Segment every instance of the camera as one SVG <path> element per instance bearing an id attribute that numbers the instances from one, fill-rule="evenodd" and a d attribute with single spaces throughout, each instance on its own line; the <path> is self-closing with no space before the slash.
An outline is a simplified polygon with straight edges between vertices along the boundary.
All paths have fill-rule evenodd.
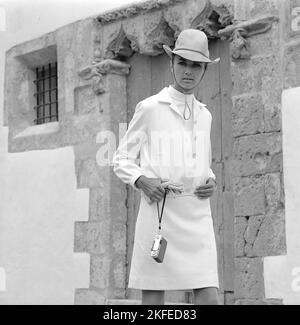
<path id="1" fill-rule="evenodd" d="M 166 239 L 161 236 L 163 235 L 156 235 L 154 239 L 153 244 L 151 250 L 151 256 L 156 262 L 161 263 L 162 263 L 164 258 L 167 245 L 167 243 Z"/>

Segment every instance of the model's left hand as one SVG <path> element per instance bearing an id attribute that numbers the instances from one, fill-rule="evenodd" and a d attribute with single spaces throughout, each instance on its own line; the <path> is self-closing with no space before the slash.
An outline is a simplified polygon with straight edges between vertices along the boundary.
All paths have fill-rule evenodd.
<path id="1" fill-rule="evenodd" d="M 205 185 L 201 186 L 199 186 L 195 189 L 194 193 L 197 197 L 199 199 L 206 199 L 211 197 L 216 189 L 216 185 L 215 181 L 211 178 L 209 178 Z"/>

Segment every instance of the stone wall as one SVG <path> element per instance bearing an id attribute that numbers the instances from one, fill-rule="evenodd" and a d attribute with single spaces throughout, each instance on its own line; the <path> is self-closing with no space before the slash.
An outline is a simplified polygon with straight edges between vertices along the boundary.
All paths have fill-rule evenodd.
<path id="1" fill-rule="evenodd" d="M 234 186 L 235 248 L 235 293 L 236 304 L 275 304 L 282 302 L 279 300 L 265 299 L 264 282 L 263 258 L 267 256 L 282 255 L 286 254 L 285 226 L 283 182 L 281 118 L 281 95 L 283 86 L 282 19 L 282 10 L 280 1 L 250 1 L 244 2 L 245 7 L 241 8 L 247 19 L 254 19 L 262 14 L 276 17 L 270 30 L 264 33 L 249 37 L 249 47 L 251 56 L 247 59 L 232 61 L 232 78 L 234 83 L 232 96 L 233 102 L 233 109 L 232 116 L 234 140 L 232 174 Z"/>
<path id="2" fill-rule="evenodd" d="M 117 124 L 127 122 L 126 93 L 126 76 L 130 68 L 123 62 L 135 52 L 146 55 L 158 55 L 163 53 L 162 44 L 173 45 L 178 32 L 185 28 L 191 27 L 203 29 L 211 39 L 222 38 L 231 42 L 232 57 L 231 74 L 233 83 L 232 102 L 232 123 L 233 143 L 230 175 L 233 188 L 234 207 L 235 257 L 234 292 L 228 293 L 228 303 L 245 304 L 281 304 L 281 299 L 265 298 L 263 261 L 264 257 L 286 254 L 284 191 L 282 156 L 281 95 L 283 88 L 299 84 L 299 68 L 298 41 L 288 42 L 288 31 L 284 23 L 289 4 L 283 0 L 241 1 L 238 6 L 236 1 L 221 1 L 171 0 L 167 1 L 151 1 L 69 25 L 35 40 L 14 47 L 7 54 L 6 68 L 5 122 L 9 127 L 9 148 L 12 152 L 73 146 L 77 181 L 77 187 L 90 189 L 89 220 L 75 223 L 74 251 L 89 253 L 91 259 L 89 289 L 76 289 L 75 304 L 102 304 L 109 298 L 125 298 L 126 258 L 127 187 L 112 174 L 111 166 L 98 166 L 97 155 L 102 139 L 97 138 L 98 132 L 108 130 L 118 135 Z M 26 101 L 31 65 L 27 58 L 37 51 L 44 63 L 49 55 L 57 55 L 59 80 L 59 121 L 56 129 L 50 132 L 42 128 L 39 132 L 31 123 L 30 109 Z M 232 25 L 232 11 L 236 15 Z M 16 98 L 13 93 L 21 94 Z"/>

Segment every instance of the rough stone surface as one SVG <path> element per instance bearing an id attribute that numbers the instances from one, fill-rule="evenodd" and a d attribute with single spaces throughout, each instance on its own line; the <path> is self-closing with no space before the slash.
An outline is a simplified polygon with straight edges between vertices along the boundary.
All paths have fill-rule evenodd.
<path id="1" fill-rule="evenodd" d="M 247 298 L 254 299 L 260 299 L 264 298 L 264 292 L 263 269 L 263 263 L 261 258 L 235 258 L 235 299 L 243 299 Z"/>
<path id="2" fill-rule="evenodd" d="M 235 303 L 234 293 L 232 292 L 225 292 L 225 298 L 223 303 L 225 304 L 223 305 L 234 305 Z"/>
<path id="3" fill-rule="evenodd" d="M 126 270 L 126 259 L 124 254 L 122 255 L 117 255 L 114 260 L 113 265 L 113 272 L 114 286 L 117 288 L 125 290 Z"/>
<path id="4" fill-rule="evenodd" d="M 75 295 L 75 299 L 74 304 L 77 305 L 103 305 L 106 303 L 106 299 L 102 294 L 97 292 L 98 291 L 87 289 L 76 289 Z"/>
<path id="5" fill-rule="evenodd" d="M 257 254 L 253 248 L 257 238 L 261 226 L 265 216 L 252 216 L 254 217 L 240 218 L 236 219 L 236 257 L 245 256 L 251 257 L 258 256 L 262 255 Z"/>
<path id="6" fill-rule="evenodd" d="M 238 299 L 237 301 L 236 299 L 235 305 L 283 305 L 283 301 L 279 299 Z"/>
<path id="7" fill-rule="evenodd" d="M 96 159 L 90 158 L 83 160 L 76 160 L 75 163 L 76 172 L 78 179 L 78 188 L 97 188 L 104 184 L 107 179 L 106 174 L 107 176 L 107 168 L 103 167 L 99 167 L 98 163 L 97 165 Z"/>
<path id="8" fill-rule="evenodd" d="M 252 248 L 250 247 L 246 252 L 248 256 L 270 256 L 285 255 L 286 253 L 285 223 L 285 217 L 283 211 L 279 211 L 276 213 L 266 215 L 261 224 L 256 226 L 258 227 L 257 234 L 254 242 Z"/>
<path id="9" fill-rule="evenodd" d="M 300 42 L 297 42 L 297 43 L 290 46 L 286 48 L 285 55 L 286 60 L 285 61 L 285 88 L 299 87 L 300 85 Z"/>
<path id="10" fill-rule="evenodd" d="M 106 216 L 108 216 L 110 212 L 110 200 L 107 194 L 107 189 L 106 191 L 104 184 L 103 187 L 95 188 L 91 188 L 90 190 L 89 215 L 89 219 L 90 221 L 105 220 Z"/>
<path id="11" fill-rule="evenodd" d="M 278 1 L 276 0 L 258 0 L 260 1 L 254 0 L 249 0 L 247 6 L 248 4 L 248 8 L 249 18 L 252 17 L 252 18 L 261 16 L 262 12 L 265 15 L 272 15 L 277 16 L 279 12 L 278 5 Z"/>
<path id="12" fill-rule="evenodd" d="M 155 9 L 161 9 L 165 7 L 171 6 L 182 2 L 186 0 L 170 0 L 162 1 L 150 0 L 140 4 L 134 4 L 130 6 L 128 6 L 99 15 L 97 18 L 100 23 L 104 24 L 125 18 L 129 18 Z"/>
<path id="13" fill-rule="evenodd" d="M 244 250 L 245 244 L 245 240 L 244 235 L 247 228 L 248 222 L 247 218 L 245 217 L 238 217 L 240 218 L 235 218 L 235 222 L 234 226 L 235 232 L 235 240 L 234 238 L 235 246 L 235 256 L 238 257 L 242 257 L 245 255 Z"/>
<path id="14" fill-rule="evenodd" d="M 279 57 L 275 54 L 270 55 L 262 55 L 253 57 L 249 60 L 245 60 L 234 62 L 232 62 L 231 70 L 233 82 L 233 95 L 249 94 L 254 93 L 261 92 L 264 86 L 267 86 L 267 83 L 270 79 L 272 77 L 276 78 L 277 83 L 281 81 L 280 71 L 280 61 Z"/>
<path id="15" fill-rule="evenodd" d="M 277 22 L 273 22 L 271 30 L 266 33 L 251 36 L 250 41 L 250 48 L 252 57 L 256 56 L 269 55 L 276 53 L 280 48 L 280 44 L 281 44 L 279 35 L 280 29 L 280 24 Z"/>
<path id="16" fill-rule="evenodd" d="M 111 285 L 110 274 L 111 260 L 108 256 L 104 255 L 100 256 L 91 255 L 90 277 L 90 286 L 99 289 L 105 290 Z"/>
<path id="17" fill-rule="evenodd" d="M 88 114 L 92 113 L 99 112 L 101 107 L 99 107 L 99 104 L 92 89 L 90 85 L 89 85 L 84 86 L 75 88 L 74 92 L 75 100 L 75 105 L 74 112 L 77 114 Z"/>
<path id="18" fill-rule="evenodd" d="M 284 195 L 283 190 L 284 186 L 282 178 L 282 174 L 278 173 L 273 173 L 275 174 L 266 174 L 264 180 L 265 187 L 266 207 L 266 211 L 270 214 L 279 210 L 283 210 L 285 205 L 284 200 Z"/>
<path id="19" fill-rule="evenodd" d="M 261 175 L 267 173 L 277 172 L 282 171 L 282 139 L 280 133 L 271 133 L 269 134 L 261 134 L 242 137 L 238 138 L 234 141 L 233 154 L 234 158 L 232 162 L 232 171 L 235 176 L 242 176 Z"/>
<path id="20" fill-rule="evenodd" d="M 257 176 L 255 177 L 238 177 L 233 179 L 234 205 L 234 216 L 250 216 L 257 215 L 265 213 L 265 209 L 266 201 L 265 203 L 264 180 L 264 176 Z"/>
<path id="21" fill-rule="evenodd" d="M 264 107 L 261 95 L 256 93 L 242 96 L 234 96 L 233 101 L 232 120 L 233 134 L 236 138 L 238 136 L 249 135 L 264 132 Z"/>
<path id="22" fill-rule="evenodd" d="M 97 255 L 101 255 L 106 253 L 109 248 L 111 243 L 110 236 L 110 224 L 109 220 L 105 220 L 101 222 L 75 222 L 75 239 L 74 252 L 87 252 L 91 254 Z"/>
<path id="23" fill-rule="evenodd" d="M 112 232 L 112 246 L 115 252 L 124 256 L 126 255 L 126 241 L 127 231 L 126 224 L 124 223 L 116 223 L 113 225 Z"/>
<path id="24" fill-rule="evenodd" d="M 255 209 L 256 197 L 252 189 L 256 186 L 252 178 L 237 178 L 234 189 L 236 194 L 235 204 L 236 208 L 235 210 L 237 218 L 235 220 L 235 256 L 247 256 L 251 257 L 260 256 L 268 256 L 285 254 L 286 250 L 285 237 L 284 207 L 283 200 L 282 188 L 280 180 L 280 174 L 269 174 L 260 177 L 258 183 L 260 187 L 261 194 L 259 196 L 261 204 L 261 209 Z"/>

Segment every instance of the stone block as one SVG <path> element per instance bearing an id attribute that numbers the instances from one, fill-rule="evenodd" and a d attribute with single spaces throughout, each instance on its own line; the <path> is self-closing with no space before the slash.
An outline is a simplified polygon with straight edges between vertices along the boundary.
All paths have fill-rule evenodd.
<path id="1" fill-rule="evenodd" d="M 268 80 L 269 77 L 280 77 L 280 71 L 281 73 L 280 66 L 280 56 L 275 53 L 271 53 L 273 54 L 266 55 L 262 55 L 254 57 L 250 60 L 251 67 L 251 71 L 256 83 L 256 87 L 261 90 L 262 90 L 263 86 L 267 86 L 264 80 Z M 276 98 L 280 99 L 281 94 L 278 94 Z"/>
<path id="2" fill-rule="evenodd" d="M 280 29 L 279 23 L 275 22 L 273 22 L 272 27 L 268 32 L 256 35 L 253 35 L 249 38 L 250 42 L 250 50 L 252 57 L 256 56 L 269 55 L 276 53 L 281 49 Z"/>
<path id="3" fill-rule="evenodd" d="M 77 188 L 99 188 L 103 187 L 107 184 L 109 184 L 109 171 L 110 167 L 101 167 L 97 164 L 96 159 L 92 158 L 86 158 L 88 159 L 76 160 L 75 163 L 75 167 L 77 178 Z"/>
<path id="4" fill-rule="evenodd" d="M 234 291 L 236 299 L 254 299 L 258 300 L 264 298 L 264 290 L 263 267 L 263 262 L 261 258 L 235 258 L 235 289 Z"/>
<path id="5" fill-rule="evenodd" d="M 115 221 L 120 222 L 124 224 L 127 220 L 127 216 L 128 212 L 127 210 L 128 202 L 127 203 L 128 197 L 128 188 L 132 186 L 124 184 L 117 176 L 116 176 L 112 170 L 111 171 L 111 176 L 110 181 L 111 179 L 110 188 L 110 195 L 111 199 L 110 214 L 114 219 Z M 140 196 L 140 193 L 134 190 L 132 190 L 138 193 Z"/>
<path id="6" fill-rule="evenodd" d="M 109 299 L 106 301 L 106 305 L 141 305 L 141 301 L 140 300 L 124 299 Z"/>
<path id="7" fill-rule="evenodd" d="M 234 206 L 234 216 L 250 216 L 257 215 L 265 213 L 265 204 L 264 179 L 261 175 L 256 177 L 239 177 L 233 179 Z"/>
<path id="8" fill-rule="evenodd" d="M 232 90 L 232 96 L 239 95 L 246 93 L 251 93 L 255 92 L 260 91 L 259 87 L 257 86 L 251 71 L 251 61 L 249 60 L 242 60 L 238 61 L 232 62 L 231 67 L 231 73 L 233 89 Z"/>
<path id="9" fill-rule="evenodd" d="M 256 237 L 251 248 L 247 252 L 247 256 L 272 256 L 285 255 L 286 253 L 285 223 L 285 219 L 284 212 L 280 210 L 271 214 L 267 214 L 263 219 L 257 231 Z"/>
<path id="10" fill-rule="evenodd" d="M 121 288 L 125 289 L 126 281 L 126 270 L 127 272 L 126 265 L 126 260 L 125 255 L 120 255 L 116 254 L 113 263 L 113 268 L 112 266 L 113 271 L 114 287 L 116 288 L 123 289 Z"/>
<path id="11" fill-rule="evenodd" d="M 72 116 L 68 115 L 61 117 L 60 122 L 60 137 L 63 145 L 74 145 L 84 143 L 89 141 L 91 142 L 95 142 L 95 138 L 99 131 L 105 127 L 105 122 L 103 116 L 99 113 L 89 113 L 91 114 L 74 115 Z"/>
<path id="12" fill-rule="evenodd" d="M 105 220 L 109 215 L 110 217 L 110 198 L 108 194 L 107 188 L 103 185 L 102 187 L 90 189 L 89 211 L 89 221 L 96 221 Z"/>
<path id="13" fill-rule="evenodd" d="M 244 254 L 249 257 L 260 256 L 262 256 L 255 253 L 255 252 L 253 248 L 255 242 L 260 231 L 260 229 L 264 219 L 264 216 L 252 216 L 254 217 L 249 217 L 248 222 L 248 223 L 244 236 L 245 241 Z"/>
<path id="14" fill-rule="evenodd" d="M 238 299 L 237 301 L 236 299 L 235 305 L 283 305 L 283 301 L 279 299 Z"/>
<path id="15" fill-rule="evenodd" d="M 254 79 L 260 80 L 261 86 L 261 92 L 262 100 L 264 107 L 264 118 L 265 132 L 273 132 L 281 130 L 281 104 L 282 82 L 282 74 L 281 61 L 278 56 L 271 55 L 264 57 L 259 57 L 253 60 L 254 68 L 253 67 L 254 75 Z"/>
<path id="16" fill-rule="evenodd" d="M 105 297 L 101 294 L 94 290 L 90 289 L 76 289 L 75 294 L 75 299 L 74 304 L 77 305 L 105 305 L 106 301 Z"/>
<path id="17" fill-rule="evenodd" d="M 284 87 L 287 88 L 299 87 L 300 85 L 300 42 L 297 42 L 297 43 L 290 46 L 286 48 L 285 53 L 285 61 L 284 59 L 285 68 L 284 66 L 285 72 L 285 80 Z"/>
<path id="18" fill-rule="evenodd" d="M 260 17 L 262 14 L 267 15 L 271 15 L 278 16 L 279 14 L 279 5 L 277 0 L 258 0 L 260 1 L 254 0 L 249 0 L 248 2 L 247 0 L 248 10 L 248 19 L 253 18 Z"/>
<path id="19" fill-rule="evenodd" d="M 245 256 L 245 251 L 244 253 L 245 245 L 245 232 L 247 228 L 248 224 L 248 222 L 247 218 L 243 217 L 238 217 L 240 218 L 235 218 L 235 226 L 234 224 L 235 232 L 234 240 L 235 246 L 235 256 L 237 257 L 241 257 Z"/>
<path id="20" fill-rule="evenodd" d="M 263 104 L 269 103 L 273 104 L 274 100 L 279 105 L 280 100 L 282 85 L 281 62 L 279 54 L 270 54 L 268 55 L 262 55 L 256 56 L 248 60 L 241 60 L 232 62 L 231 69 L 233 84 L 233 88 L 232 95 L 235 96 L 246 94 L 261 93 L 262 97 L 267 89 L 269 93 L 263 97 Z M 268 94 L 272 91 L 273 97 Z"/>
<path id="21" fill-rule="evenodd" d="M 236 218 L 235 227 L 235 252 L 237 257 L 247 256 L 248 257 L 261 257 L 278 255 L 282 255 L 286 253 L 285 234 L 285 229 L 284 216 L 283 212 L 277 211 L 277 213 L 264 216 L 255 216 L 244 218 Z"/>
<path id="22" fill-rule="evenodd" d="M 223 215 L 224 227 L 223 240 L 221 243 L 221 248 L 223 245 L 223 268 L 224 272 L 223 277 L 223 283 L 224 291 L 234 291 L 233 275 L 234 277 L 234 255 L 235 257 L 234 248 L 234 240 L 233 242 L 234 234 L 234 215 L 233 196 L 233 192 L 223 192 Z"/>
<path id="23" fill-rule="evenodd" d="M 232 171 L 234 176 L 241 176 L 260 175 L 268 173 L 278 172 L 282 170 L 282 138 L 280 133 L 270 133 L 266 134 L 260 134 L 242 137 L 235 139 L 233 149 Z"/>
<path id="24" fill-rule="evenodd" d="M 234 293 L 232 292 L 225 292 L 224 299 L 224 305 L 233 305 L 235 304 Z"/>
<path id="25" fill-rule="evenodd" d="M 277 173 L 274 174 L 269 174 L 265 175 L 264 184 L 265 182 L 266 209 L 267 213 L 272 213 L 284 208 L 284 196 L 283 189 L 284 191 L 284 186 L 281 179 L 283 174 Z"/>
<path id="26" fill-rule="evenodd" d="M 91 85 L 84 85 L 86 86 L 76 87 L 74 90 L 74 113 L 77 114 L 84 114 L 95 113 L 100 111 L 100 105 L 92 88 Z"/>
<path id="27" fill-rule="evenodd" d="M 111 244 L 110 235 L 110 224 L 111 220 L 110 219 L 99 222 L 75 222 L 75 228 L 74 251 L 77 252 L 87 252 L 95 255 L 99 255 L 103 254 L 109 250 Z"/>
<path id="28" fill-rule="evenodd" d="M 91 259 L 90 278 L 90 286 L 98 289 L 105 290 L 110 287 L 111 283 L 110 278 L 111 264 L 111 260 L 112 259 L 107 256 L 103 255 L 104 256 L 99 256 L 91 255 Z"/>
<path id="29" fill-rule="evenodd" d="M 89 158 L 95 159 L 96 157 L 96 155 L 100 147 L 100 144 L 96 143 L 94 142 L 96 141 L 87 141 L 85 142 L 84 142 L 74 146 L 74 150 L 75 160 L 81 160 Z"/>
<path id="30" fill-rule="evenodd" d="M 234 96 L 233 99 L 232 122 L 233 132 L 233 136 L 237 137 L 239 136 L 255 134 L 260 133 L 264 131 L 264 106 L 262 100 L 261 94 L 252 93 L 254 94 L 250 94 L 239 96 Z"/>
<path id="31" fill-rule="evenodd" d="M 126 255 L 127 233 L 127 228 L 126 223 L 114 223 L 112 227 L 112 247 L 114 250 L 114 254 L 120 254 L 125 256 Z"/>
<path id="32" fill-rule="evenodd" d="M 116 299 L 125 299 L 126 297 L 126 290 L 125 288 L 121 288 L 111 287 L 109 291 L 110 291 L 109 296 L 110 297 L 114 297 Z"/>

